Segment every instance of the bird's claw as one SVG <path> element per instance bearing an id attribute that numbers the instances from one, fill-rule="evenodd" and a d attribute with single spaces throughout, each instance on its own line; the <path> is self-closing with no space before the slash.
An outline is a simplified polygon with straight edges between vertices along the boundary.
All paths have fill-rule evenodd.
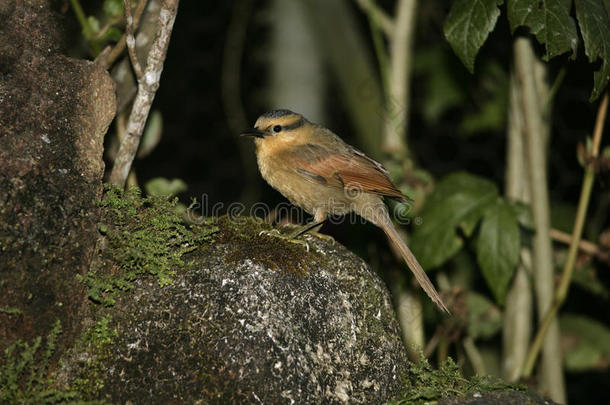
<path id="1" fill-rule="evenodd" d="M 268 231 L 266 230 L 259 232 L 259 236 L 264 234 L 265 235 L 273 237 L 277 237 L 287 241 L 291 243 L 295 243 L 304 247 L 308 253 L 310 249 L 308 242 L 294 238 L 293 237 L 282 234 L 279 230 L 275 229 L 273 229 Z"/>

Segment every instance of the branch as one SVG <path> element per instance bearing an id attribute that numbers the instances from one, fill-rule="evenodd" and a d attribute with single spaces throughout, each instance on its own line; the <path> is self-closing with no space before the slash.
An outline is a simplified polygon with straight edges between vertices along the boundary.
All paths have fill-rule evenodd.
<path id="1" fill-rule="evenodd" d="M 386 14 L 384 10 L 379 7 L 373 0 L 356 0 L 357 3 L 361 10 L 366 14 L 368 14 L 372 21 L 379 26 L 388 38 L 392 38 L 394 34 L 395 29 L 395 25 L 393 20 Z"/>
<path id="2" fill-rule="evenodd" d="M 503 377 L 510 382 L 514 382 L 518 380 L 525 360 L 532 333 L 532 321 L 533 317 L 532 292 L 530 277 L 532 251 L 530 247 L 521 246 L 521 261 L 516 269 L 514 278 L 506 295 L 505 310 L 503 320 L 502 343 L 502 367 Z M 526 156 L 523 109 L 521 107 L 521 88 L 516 81 L 514 71 L 510 78 L 506 163 L 506 197 L 512 201 L 520 201 L 526 204 L 531 204 L 530 189 L 528 173 L 529 169 Z"/>
<path id="3" fill-rule="evenodd" d="M 527 360 L 522 374 L 525 378 L 531 375 L 535 362 L 550 325 L 567 296 L 572 276 L 585 221 L 588 206 L 595 176 L 595 172 L 594 163 L 599 154 L 599 149 L 608 106 L 608 92 L 606 92 L 598 108 L 598 112 L 596 121 L 591 155 L 594 159 L 586 167 L 570 245 L 567 258 L 562 272 L 562 276 L 551 307 L 546 313 L 528 353 Z"/>
<path id="4" fill-rule="evenodd" d="M 159 27 L 147 59 L 146 67 L 141 78 L 138 82 L 138 90 L 127 125 L 127 133 L 122 139 L 110 176 L 110 182 L 123 188 L 139 145 L 142 133 L 156 92 L 159 86 L 160 77 L 178 7 L 179 0 L 163 0 L 159 17 Z"/>
<path id="5" fill-rule="evenodd" d="M 125 32 L 120 39 L 108 54 L 101 54 L 96 61 L 102 65 L 105 69 L 109 69 L 113 65 L 117 58 L 121 55 L 125 48 L 126 44 L 127 32 Z M 139 25 L 140 19 L 148 3 L 148 0 L 139 0 L 133 17 L 133 31 L 135 32 Z"/>
<path id="6" fill-rule="evenodd" d="M 93 30 L 80 4 L 79 0 L 70 0 L 71 5 L 73 10 L 82 29 L 85 38 L 92 49 L 94 56 L 98 55 L 100 52 L 99 46 L 94 42 L 92 40 Z"/>
<path id="7" fill-rule="evenodd" d="M 415 19 L 416 0 L 400 0 L 397 6 L 396 23 L 393 37 L 390 43 L 390 55 L 391 53 L 389 80 L 389 89 L 386 89 L 386 106 L 387 114 L 382 149 L 386 152 L 404 159 L 407 149 L 406 139 L 407 125 L 407 120 L 409 113 L 410 73 L 412 62 L 412 48 Z"/>
<path id="8" fill-rule="evenodd" d="M 554 290 L 554 273 L 552 244 L 549 233 L 550 229 L 550 206 L 548 193 L 546 140 L 548 132 L 543 116 L 542 107 L 548 96 L 541 97 L 539 86 L 545 81 L 537 76 L 536 65 L 537 61 L 530 39 L 523 37 L 516 39 L 514 43 L 515 74 L 517 82 L 520 86 L 526 149 L 529 166 L 530 188 L 533 218 L 536 231 L 533 241 L 533 270 L 538 314 L 545 314 L 552 305 Z M 541 382 L 544 389 L 548 390 L 551 399 L 561 403 L 565 402 L 565 392 L 559 342 L 559 329 L 557 320 L 553 319 L 549 324 L 553 331 L 546 336 L 541 370 L 542 374 Z"/>
<path id="9" fill-rule="evenodd" d="M 134 32 L 134 20 L 131 13 L 131 0 L 125 0 L 125 6 L 126 28 L 125 35 L 126 33 L 126 42 L 130 59 L 136 76 L 137 80 L 140 81 L 142 77 L 142 68 L 139 61 L 136 51 L 136 46 Z"/>
<path id="10" fill-rule="evenodd" d="M 596 244 L 586 240 L 581 240 L 578 244 L 578 249 L 583 252 L 591 256 L 595 256 L 604 261 L 608 261 L 608 254 L 606 253 Z M 555 241 L 569 245 L 571 245 L 572 241 L 572 235 L 555 229 L 551 229 L 550 234 L 551 238 Z"/>

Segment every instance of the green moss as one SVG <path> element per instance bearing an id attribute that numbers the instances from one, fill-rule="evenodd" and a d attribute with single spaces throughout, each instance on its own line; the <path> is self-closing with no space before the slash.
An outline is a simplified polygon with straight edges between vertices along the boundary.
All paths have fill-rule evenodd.
<path id="1" fill-rule="evenodd" d="M 21 309 L 12 307 L 0 307 L 0 313 L 4 313 L 8 315 L 16 315 L 14 316 L 22 315 L 22 313 L 23 313 Z"/>
<path id="2" fill-rule="evenodd" d="M 418 364 L 410 362 L 404 380 L 405 388 L 401 399 L 388 403 L 392 405 L 421 404 L 449 397 L 464 397 L 476 393 L 483 393 L 491 391 L 512 389 L 517 390 L 523 390 L 521 386 L 510 385 L 490 376 L 480 377 L 476 376 L 470 379 L 463 377 L 457 364 L 450 358 L 443 362 L 438 369 L 434 369 L 423 356 Z"/>
<path id="3" fill-rule="evenodd" d="M 84 331 L 78 340 L 75 345 L 78 351 L 86 352 L 88 356 L 80 371 L 80 376 L 73 381 L 71 385 L 71 389 L 80 393 L 84 398 L 96 398 L 104 387 L 104 381 L 102 377 L 107 366 L 107 361 L 112 358 L 112 350 L 116 341 L 119 336 L 118 329 L 111 327 L 112 317 L 109 313 L 101 316 L 95 324 Z"/>
<path id="4" fill-rule="evenodd" d="M 183 255 L 205 242 L 210 242 L 217 229 L 209 222 L 188 229 L 176 211 L 177 199 L 169 200 L 165 197 L 153 196 L 143 198 L 139 189 L 133 188 L 124 193 L 116 187 L 107 186 L 105 196 L 100 205 L 102 209 L 102 220 L 98 228 L 101 233 L 106 236 L 107 245 L 103 250 L 101 259 L 93 269 L 82 278 L 89 290 L 89 296 L 93 301 L 109 306 L 114 304 L 119 293 L 133 288 L 133 281 L 142 276 L 150 276 L 158 280 L 160 286 L 170 285 L 175 268 L 183 265 Z"/>
<path id="5" fill-rule="evenodd" d="M 230 263 L 238 263 L 248 259 L 255 264 L 259 264 L 271 269 L 278 270 L 303 276 L 312 266 L 312 261 L 325 262 L 324 256 L 316 253 L 314 249 L 307 250 L 302 239 L 300 243 L 295 243 L 284 238 L 265 233 L 270 231 L 279 232 L 273 229 L 270 224 L 266 223 L 259 219 L 251 217 L 234 217 L 225 216 L 218 218 L 216 223 L 219 228 L 217 243 L 227 245 L 230 250 L 226 256 L 226 260 Z"/>
<path id="6" fill-rule="evenodd" d="M 0 403 L 41 404 L 84 403 L 92 404 L 101 402 L 85 402 L 79 401 L 80 395 L 79 391 L 57 389 L 53 377 L 49 372 L 49 364 L 54 353 L 57 338 L 62 332 L 60 321 L 56 321 L 53 325 L 43 344 L 43 339 L 39 336 L 29 343 L 18 340 L 5 349 L 0 360 Z"/>

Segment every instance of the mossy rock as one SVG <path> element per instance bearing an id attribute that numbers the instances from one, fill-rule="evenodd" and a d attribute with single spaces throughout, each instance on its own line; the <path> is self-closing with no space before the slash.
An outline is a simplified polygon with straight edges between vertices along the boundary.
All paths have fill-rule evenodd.
<path id="1" fill-rule="evenodd" d="M 18 339 L 28 340 L 45 335 L 56 321 L 60 319 L 66 340 L 79 333 L 80 315 L 86 305 L 86 291 L 75 275 L 86 273 L 97 242 L 98 202 L 102 193 L 103 159 L 103 137 L 116 111 L 114 84 L 107 72 L 100 66 L 91 62 L 69 58 L 62 53 L 63 41 L 58 22 L 61 17 L 53 8 L 52 2 L 42 0 L 22 1 L 8 0 L 0 5 L 0 276 L 0 351 Z"/>
<path id="2" fill-rule="evenodd" d="M 260 232 L 270 227 L 252 219 L 223 217 L 215 223 L 219 228 L 215 243 L 203 245 L 186 255 L 184 266 L 176 271 L 171 283 L 162 287 L 152 276 L 135 280 L 133 289 L 117 298 L 114 307 L 105 310 L 112 314 L 112 321 L 106 324 L 112 343 L 95 348 L 86 340 L 74 348 L 63 362 L 62 380 L 68 384 L 91 382 L 92 396 L 115 403 L 129 401 L 166 403 L 170 402 L 263 403 L 339 403 L 380 403 L 400 394 L 407 362 L 388 292 L 382 281 L 362 260 L 337 243 L 331 243 L 309 236 L 302 237 L 309 247 Z"/>

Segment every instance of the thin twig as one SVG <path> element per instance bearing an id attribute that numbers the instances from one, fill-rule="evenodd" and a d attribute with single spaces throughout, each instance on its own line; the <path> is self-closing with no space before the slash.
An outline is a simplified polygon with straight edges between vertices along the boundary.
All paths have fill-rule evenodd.
<path id="1" fill-rule="evenodd" d="M 97 56 L 100 52 L 99 46 L 96 42 L 92 40 L 93 30 L 87 18 L 81 5 L 80 4 L 79 0 L 70 0 L 72 8 L 83 31 L 83 34 L 88 43 L 91 47 L 94 56 Z"/>
<path id="2" fill-rule="evenodd" d="M 394 34 L 395 24 L 391 17 L 387 15 L 385 11 L 378 6 L 373 0 L 356 0 L 358 5 L 364 13 L 369 15 L 369 16 L 383 31 L 388 38 L 392 38 Z"/>
<path id="3" fill-rule="evenodd" d="M 99 62 L 104 68 L 109 69 L 113 65 L 116 60 L 122 53 L 126 47 L 126 43 L 127 33 L 125 32 L 109 53 L 103 57 L 99 57 Z M 133 31 L 135 32 L 138 28 L 141 17 L 146 7 L 148 0 L 139 0 L 135 10 L 135 14 L 133 14 Z"/>
<path id="4" fill-rule="evenodd" d="M 383 38 L 380 26 L 373 17 L 369 14 L 369 24 L 375 52 L 379 66 L 381 80 L 383 89 L 385 94 L 388 94 L 390 85 L 389 82 L 389 57 Z"/>
<path id="5" fill-rule="evenodd" d="M 126 33 L 126 43 L 129 55 L 132 65 L 135 74 L 138 81 L 142 78 L 142 68 L 139 61 L 136 51 L 136 46 L 134 32 L 134 21 L 133 17 L 131 13 L 131 0 L 125 0 Z"/>
<path id="6" fill-rule="evenodd" d="M 382 143 L 382 149 L 402 161 L 407 155 L 407 121 L 409 114 L 410 72 L 412 61 L 412 48 L 417 0 L 400 0 L 396 7 L 396 21 L 394 35 L 390 43 L 390 55 L 389 90 L 386 94 L 386 105 L 387 115 Z"/>
<path id="7" fill-rule="evenodd" d="M 590 255 L 599 257 L 602 259 L 606 259 L 606 257 L 601 249 L 596 244 L 586 240 L 581 240 L 578 244 L 578 249 L 583 252 Z M 572 239 L 572 235 L 569 234 L 556 229 L 551 229 L 550 234 L 551 238 L 555 241 L 569 245 L 571 245 Z"/>
<path id="8" fill-rule="evenodd" d="M 138 90 L 127 125 L 127 132 L 121 142 L 110 176 L 110 182 L 123 188 L 139 145 L 142 133 L 156 92 L 158 88 L 163 65 L 168 47 L 172 29 L 178 8 L 179 0 L 162 0 L 159 18 L 159 27 L 148 56 L 145 70 L 142 76 L 138 81 Z"/>
<path id="9" fill-rule="evenodd" d="M 470 336 L 466 336 L 463 341 L 463 345 L 467 356 L 474 370 L 476 375 L 482 376 L 487 375 L 485 363 L 481 354 L 474 342 L 474 339 Z"/>
<path id="10" fill-rule="evenodd" d="M 533 343 L 530 347 L 522 375 L 525 377 L 529 377 L 533 371 L 534 365 L 550 324 L 555 318 L 560 307 L 566 299 L 573 272 L 578 250 L 578 246 L 581 238 L 591 193 L 595 176 L 594 160 L 598 156 L 608 105 L 608 93 L 606 91 L 599 106 L 595 126 L 591 155 L 594 159 L 585 169 L 585 172 L 570 245 L 567 258 L 562 272 L 562 276 L 553 301 L 552 305 L 546 313 L 534 339 Z"/>

